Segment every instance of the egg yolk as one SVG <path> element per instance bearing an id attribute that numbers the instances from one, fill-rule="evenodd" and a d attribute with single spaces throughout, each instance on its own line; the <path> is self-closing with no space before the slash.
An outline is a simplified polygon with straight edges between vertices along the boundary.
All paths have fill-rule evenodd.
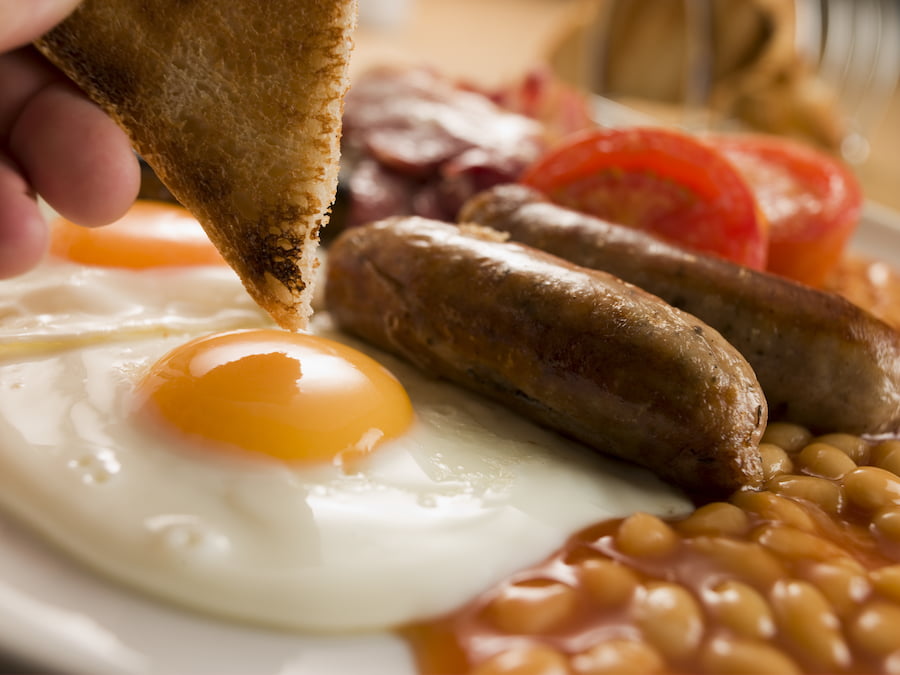
<path id="1" fill-rule="evenodd" d="M 317 336 L 266 329 L 225 333 L 196 339 L 175 349 L 156 362 L 138 385 L 138 409 L 151 419 L 192 438 L 291 461 L 343 461 L 343 452 L 353 456 L 369 451 L 380 441 L 403 434 L 413 417 L 411 402 L 402 386 L 390 372 L 368 356 L 342 344 Z"/>
<path id="2" fill-rule="evenodd" d="M 80 226 L 60 217 L 52 225 L 50 251 L 55 256 L 88 265 L 138 269 L 171 266 L 220 265 L 225 263 L 198 221 L 185 209 L 177 205 L 139 199 L 121 219 L 107 226 L 92 228 Z"/>

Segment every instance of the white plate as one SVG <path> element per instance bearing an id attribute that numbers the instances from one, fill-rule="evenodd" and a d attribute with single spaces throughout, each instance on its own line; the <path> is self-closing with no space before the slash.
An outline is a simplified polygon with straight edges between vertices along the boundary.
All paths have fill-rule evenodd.
<path id="1" fill-rule="evenodd" d="M 71 562 L 64 554 L 48 546 L 8 518 L 0 515 L 0 647 L 11 655 L 35 666 L 71 673 L 160 673 L 286 675 L 339 675 L 343 674 L 402 675 L 416 672 L 405 643 L 391 635 L 328 638 L 292 635 L 220 622 L 166 605 L 111 583 Z M 853 243 L 854 250 L 879 257 L 900 269 L 900 213 L 870 203 Z"/>

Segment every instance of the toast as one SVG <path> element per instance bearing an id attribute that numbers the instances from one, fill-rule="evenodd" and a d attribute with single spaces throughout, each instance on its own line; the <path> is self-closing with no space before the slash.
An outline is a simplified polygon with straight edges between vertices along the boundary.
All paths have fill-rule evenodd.
<path id="1" fill-rule="evenodd" d="M 284 328 L 304 329 L 309 316 L 319 231 L 327 222 L 337 186 L 343 99 L 349 84 L 348 66 L 356 22 L 357 0 L 105 0 L 85 0 L 65 21 L 35 43 L 37 48 L 67 75 L 127 131 L 137 152 L 150 164 L 173 195 L 197 217 L 214 244 L 239 275 L 251 296 Z"/>

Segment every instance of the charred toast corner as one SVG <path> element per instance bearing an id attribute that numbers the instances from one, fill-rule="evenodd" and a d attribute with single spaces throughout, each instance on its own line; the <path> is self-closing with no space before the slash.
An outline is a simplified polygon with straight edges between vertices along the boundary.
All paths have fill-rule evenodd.
<path id="1" fill-rule="evenodd" d="M 320 228 L 326 224 L 336 190 L 344 95 L 349 85 L 348 68 L 357 8 L 356 0 L 236 0 L 224 3 L 213 0 L 165 1 L 85 0 L 66 20 L 36 43 L 37 48 L 62 70 L 125 129 L 139 154 L 150 164 L 173 195 L 195 215 L 230 265 L 236 269 L 249 293 L 283 327 L 296 330 L 305 327 L 310 313 L 311 283 Z"/>

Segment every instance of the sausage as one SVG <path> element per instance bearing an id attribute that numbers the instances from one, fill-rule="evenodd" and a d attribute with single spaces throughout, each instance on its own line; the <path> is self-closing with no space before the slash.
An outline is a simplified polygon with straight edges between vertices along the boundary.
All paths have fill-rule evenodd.
<path id="1" fill-rule="evenodd" d="M 746 268 L 715 257 L 694 253 L 667 243 L 644 232 L 617 225 L 549 203 L 540 193 L 521 185 L 504 185 L 477 195 L 465 205 L 459 216 L 461 222 L 472 221 L 509 234 L 510 238 L 558 255 L 576 264 L 607 271 L 654 294 L 714 327 L 745 356 L 753 367 L 765 393 L 772 418 L 801 424 L 817 432 L 841 431 L 858 434 L 894 434 L 900 427 L 900 333 L 839 295 L 820 291 L 775 275 Z"/>
<path id="2" fill-rule="evenodd" d="M 418 217 L 397 217 L 342 232 L 329 249 L 325 288 L 326 307 L 341 328 L 413 363 L 425 371 L 460 384 L 603 452 L 644 466 L 689 491 L 719 496 L 762 480 L 758 446 L 767 416 L 766 402 L 750 365 L 715 330 L 642 290 L 602 272 L 585 269 L 529 247 L 497 240 L 487 228 L 464 228 Z"/>

